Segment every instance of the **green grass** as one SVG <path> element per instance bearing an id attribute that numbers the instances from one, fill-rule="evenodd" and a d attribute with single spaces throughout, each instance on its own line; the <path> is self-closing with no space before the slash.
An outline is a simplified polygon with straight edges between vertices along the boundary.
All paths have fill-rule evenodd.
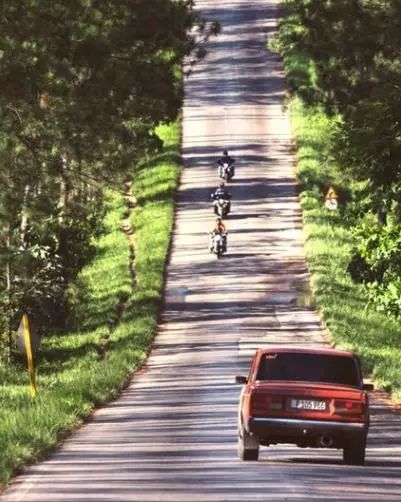
<path id="1" fill-rule="evenodd" d="M 139 204 L 133 215 L 137 253 L 136 267 L 138 284 L 137 292 L 132 296 L 128 266 L 128 244 L 118 225 L 125 208 L 120 194 L 109 194 L 106 222 L 107 231 L 97 242 L 98 255 L 94 262 L 83 271 L 80 278 L 80 287 L 75 301 L 79 302 L 80 331 L 62 336 L 53 336 L 45 339 L 37 373 L 38 396 L 30 398 L 27 376 L 22 363 L 18 367 L 0 367 L 0 484 L 6 484 L 20 466 L 40 458 L 57 445 L 65 435 L 84 420 L 95 406 L 118 395 L 131 372 L 142 364 L 145 359 L 155 332 L 166 258 L 172 225 L 174 208 L 174 197 L 179 175 L 179 126 L 160 126 L 158 133 L 166 143 L 163 152 L 138 169 L 134 188 Z M 115 306 L 128 298 L 127 306 L 106 345 L 106 356 L 103 360 L 99 355 L 102 337 L 109 335 L 109 324 L 115 317 Z"/>
<path id="2" fill-rule="evenodd" d="M 371 375 L 382 388 L 392 392 L 394 400 L 401 402 L 401 328 L 400 324 L 369 307 L 366 295 L 360 287 L 352 281 L 347 271 L 352 243 L 350 220 L 347 205 L 335 213 L 331 213 L 323 207 L 324 192 L 329 184 L 333 184 L 339 191 L 348 192 L 355 188 L 346 178 L 339 167 L 331 164 L 328 155 L 328 146 L 333 119 L 326 117 L 322 111 L 305 107 L 298 99 L 293 99 L 291 105 L 293 131 L 297 141 L 297 174 L 300 185 L 300 196 L 303 213 L 305 246 L 307 259 L 311 275 L 316 304 L 321 313 L 336 346 L 354 351 L 361 356 L 365 372 Z"/>

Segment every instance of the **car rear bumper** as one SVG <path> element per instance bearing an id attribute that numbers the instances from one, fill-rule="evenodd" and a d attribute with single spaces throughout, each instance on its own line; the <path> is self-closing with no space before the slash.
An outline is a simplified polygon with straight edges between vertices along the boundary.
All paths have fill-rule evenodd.
<path id="1" fill-rule="evenodd" d="M 248 422 L 246 426 L 247 431 L 261 437 L 276 437 L 307 438 L 315 437 L 324 435 L 341 438 L 366 436 L 368 428 L 366 423 L 345 422 L 333 421 L 307 420 L 288 418 L 249 418 Z"/>

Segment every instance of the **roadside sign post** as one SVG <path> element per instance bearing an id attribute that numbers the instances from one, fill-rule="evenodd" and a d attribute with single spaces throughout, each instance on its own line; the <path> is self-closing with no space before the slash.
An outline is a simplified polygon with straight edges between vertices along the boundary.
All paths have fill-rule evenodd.
<path id="1" fill-rule="evenodd" d="M 36 396 L 37 392 L 34 362 L 31 341 L 31 339 L 28 314 L 27 316 L 26 312 L 23 316 L 22 321 L 23 329 L 25 344 L 29 377 L 30 383 L 31 396 Z"/>

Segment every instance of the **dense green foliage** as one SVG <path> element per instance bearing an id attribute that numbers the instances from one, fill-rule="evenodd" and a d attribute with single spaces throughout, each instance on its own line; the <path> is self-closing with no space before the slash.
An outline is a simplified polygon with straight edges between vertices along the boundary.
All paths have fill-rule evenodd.
<path id="1" fill-rule="evenodd" d="M 355 244 L 350 261 L 350 271 L 355 281 L 365 284 L 371 302 L 390 315 L 401 316 L 401 293 L 399 277 L 401 266 L 401 249 L 398 236 L 401 222 L 401 59 L 401 3 L 393 0 L 288 0 L 282 3 L 286 12 L 277 45 L 287 61 L 296 59 L 298 63 L 291 68 L 288 75 L 290 87 L 309 106 L 320 107 L 331 120 L 329 140 L 323 164 L 340 166 L 347 188 L 341 200 L 343 205 L 347 203 L 349 225 L 355 226 Z"/>
<path id="2" fill-rule="evenodd" d="M 79 274 L 80 288 L 75 292 L 78 311 L 80 330 L 67 335 L 46 337 L 38 362 L 38 395 L 33 400 L 29 393 L 27 376 L 23 363 L 9 367 L 0 366 L 0 480 L 0 485 L 7 482 L 12 472 L 28 461 L 36 459 L 55 446 L 62 436 L 89 414 L 93 406 L 116 396 L 130 372 L 139 366 L 146 358 L 156 325 L 166 258 L 173 218 L 173 201 L 179 174 L 179 126 L 161 126 L 157 130 L 166 144 L 158 156 L 152 156 L 147 163 L 137 168 L 137 174 L 133 189 L 140 197 L 132 218 L 136 223 L 137 253 L 137 290 L 132 292 L 128 261 L 128 248 L 126 239 L 120 229 L 120 221 L 126 210 L 122 196 L 107 190 L 105 231 L 94 243 L 97 258 Z"/>
<path id="3" fill-rule="evenodd" d="M 94 251 L 92 240 L 102 232 L 105 188 L 122 189 L 124 180 L 136 176 L 132 166 L 162 145 L 154 131 L 156 125 L 176 118 L 181 102 L 180 65 L 184 58 L 195 58 L 200 44 L 214 30 L 193 12 L 191 0 L 119 0 L 115 1 L 79 0 L 17 0 L 2 3 L 0 13 L 0 191 L 0 340 L 0 350 L 8 336 L 17 325 L 23 311 L 28 311 L 34 324 L 45 333 L 58 327 L 63 328 L 72 321 L 71 300 L 73 282 L 84 265 L 91 261 Z"/>

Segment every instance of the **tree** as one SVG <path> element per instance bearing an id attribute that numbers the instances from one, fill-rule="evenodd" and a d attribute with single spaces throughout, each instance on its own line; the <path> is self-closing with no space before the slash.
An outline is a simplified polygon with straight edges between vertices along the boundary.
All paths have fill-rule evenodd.
<path id="1" fill-rule="evenodd" d="M 301 84 L 295 89 L 308 103 L 323 105 L 329 114 L 340 114 L 342 120 L 338 122 L 338 131 L 334 142 L 336 155 L 342 165 L 348 169 L 355 178 L 367 182 L 370 190 L 376 191 L 378 196 L 372 203 L 379 213 L 383 211 L 382 200 L 385 193 L 386 205 L 394 192 L 390 186 L 401 181 L 401 110 L 400 106 L 401 62 L 399 51 L 401 44 L 401 3 L 391 0 L 305 0 L 301 2 L 288 2 L 296 20 L 284 45 L 287 51 L 293 48 L 307 56 L 312 62 L 307 86 Z"/>
<path id="2" fill-rule="evenodd" d="M 359 204 L 367 215 L 359 224 L 355 232 L 356 243 L 349 268 L 352 277 L 366 285 L 371 299 L 381 308 L 394 315 L 401 315 L 401 286 L 398 278 L 401 260 L 401 249 L 398 238 L 401 218 L 401 73 L 401 3 L 396 0 L 306 0 L 296 2 L 291 0 L 287 3 L 293 16 L 281 41 L 284 53 L 294 51 L 303 55 L 309 62 L 308 70 L 300 81 L 295 78 L 293 88 L 308 104 L 323 107 L 327 114 L 338 116 L 333 137 L 332 154 L 341 168 L 349 173 L 354 181 L 359 181 Z M 375 213 L 375 222 L 369 213 Z"/>
<path id="3" fill-rule="evenodd" d="M 0 13 L 0 178 L 7 181 L 7 189 L 0 194 L 0 283 L 12 296 L 15 312 L 29 308 L 39 317 L 45 305 L 49 324 L 54 324 L 55 312 L 49 306 L 49 294 L 61 305 L 69 284 L 92 256 L 91 237 L 98 232 L 103 210 L 103 186 L 120 188 L 125 178 L 134 176 L 133 167 L 145 153 L 161 146 L 153 131 L 159 122 L 173 120 L 179 111 L 182 95 L 179 73 L 182 59 L 194 53 L 216 27 L 207 25 L 193 10 L 193 1 L 175 0 L 17 0 L 2 3 Z M 3 294 L 2 301 L 11 297 Z"/>

